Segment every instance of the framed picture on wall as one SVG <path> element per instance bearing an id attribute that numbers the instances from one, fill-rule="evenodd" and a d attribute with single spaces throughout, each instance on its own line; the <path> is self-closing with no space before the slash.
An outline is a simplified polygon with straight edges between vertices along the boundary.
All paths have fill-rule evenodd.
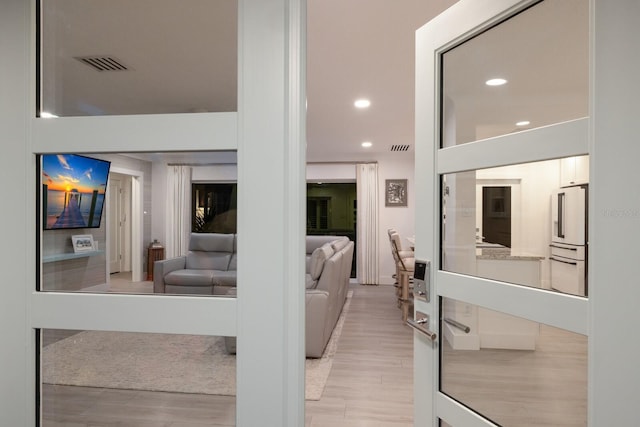
<path id="1" fill-rule="evenodd" d="M 385 182 L 385 207 L 407 207 L 408 198 L 407 183 L 407 179 L 386 179 Z"/>
<path id="2" fill-rule="evenodd" d="M 92 234 L 87 235 L 75 235 L 71 236 L 72 244 L 75 253 L 89 252 L 96 250 Z"/>

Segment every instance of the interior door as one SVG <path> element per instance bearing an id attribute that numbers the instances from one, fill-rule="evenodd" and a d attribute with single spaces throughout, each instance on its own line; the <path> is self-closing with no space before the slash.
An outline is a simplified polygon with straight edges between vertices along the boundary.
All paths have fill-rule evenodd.
<path id="1" fill-rule="evenodd" d="M 304 46 L 299 42 L 304 38 L 306 21 L 304 1 L 262 0 L 242 0 L 238 2 L 220 2 L 238 11 L 238 72 L 237 111 L 175 114 L 105 115 L 98 117 L 60 117 L 53 120 L 34 118 L 31 122 L 30 154 L 87 152 L 104 153 L 141 153 L 221 151 L 237 151 L 238 175 L 238 297 L 202 298 L 197 296 L 104 294 L 84 292 L 41 292 L 35 284 L 29 298 L 25 329 L 33 334 L 25 344 L 33 358 L 30 366 L 37 366 L 36 332 L 42 329 L 54 329 L 221 336 L 237 337 L 236 424 L 246 426 L 263 425 L 298 426 L 304 423 L 304 288 L 299 286 L 304 277 L 304 143 Z M 35 373 L 28 371 L 23 388 L 28 407 L 37 408 Z M 14 425 L 37 425 L 37 411 L 25 410 L 11 415 L 16 419 L 29 419 Z M 141 200 L 151 186 L 164 184 L 139 178 L 140 186 L 132 190 L 132 197 Z M 26 34 L 37 25 L 22 18 L 16 20 L 15 33 Z M 40 258 L 32 255 L 28 277 L 36 277 L 36 265 Z M 271 191 L 264 192 L 264 176 L 271 176 Z M 28 65 L 36 55 L 35 50 L 21 59 Z M 30 182 L 29 194 L 36 200 L 36 184 Z M 134 226 L 132 239 L 141 239 L 142 231 Z M 142 215 L 161 215 L 145 206 Z M 39 250 L 34 243 L 29 253 L 36 254 Z M 29 224 L 37 223 L 35 209 Z M 34 167 L 29 157 L 26 168 Z M 157 191 L 161 200 L 165 192 Z M 30 89 L 24 98 L 34 94 Z"/>
<path id="2" fill-rule="evenodd" d="M 416 330 L 414 337 L 414 389 L 415 425 L 484 426 L 566 425 L 570 422 L 587 425 L 587 299 L 552 291 L 549 284 L 550 194 L 560 184 L 560 158 L 589 152 L 588 137 L 589 1 L 528 1 L 502 0 L 488 3 L 462 0 L 416 32 L 416 169 L 417 216 L 424 220 L 416 223 L 416 260 L 431 261 L 431 268 L 426 278 L 429 298 L 415 294 L 415 316 L 426 328 L 438 334 L 435 340 Z M 508 248 L 477 244 L 478 221 L 476 193 L 477 183 L 494 179 L 518 180 L 522 191 L 518 204 L 511 204 L 512 214 L 518 217 L 517 237 Z M 572 362 L 550 350 L 550 346 L 573 345 Z M 555 83 L 549 84 L 535 64 L 557 71 Z M 559 46 L 575 60 L 569 69 L 552 46 Z M 549 366 L 560 366 L 566 376 L 560 385 Z M 500 216 L 506 209 L 497 202 L 492 212 Z M 559 393 L 550 404 L 551 389 Z"/>

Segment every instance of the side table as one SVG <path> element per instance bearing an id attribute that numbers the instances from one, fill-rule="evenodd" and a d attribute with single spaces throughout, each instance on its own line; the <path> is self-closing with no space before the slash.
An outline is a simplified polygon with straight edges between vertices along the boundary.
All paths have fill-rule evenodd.
<path id="1" fill-rule="evenodd" d="M 154 262 L 160 260 L 164 260 L 165 252 L 164 247 L 160 246 L 150 246 L 148 249 L 147 277 L 147 281 L 152 281 L 153 279 Z"/>

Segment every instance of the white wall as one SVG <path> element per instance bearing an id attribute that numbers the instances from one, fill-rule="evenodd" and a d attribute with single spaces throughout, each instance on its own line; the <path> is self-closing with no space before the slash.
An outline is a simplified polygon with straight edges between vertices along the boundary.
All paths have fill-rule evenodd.
<path id="1" fill-rule="evenodd" d="M 115 154 L 98 154 L 93 156 L 111 161 L 111 169 L 121 173 L 128 174 L 129 172 L 138 176 L 141 172 L 143 186 L 142 191 L 143 195 L 142 214 L 142 246 L 140 249 L 139 257 L 132 257 L 132 259 L 140 259 L 140 271 L 146 271 L 146 264 L 147 248 L 149 244 L 155 237 L 152 237 L 152 223 L 153 219 L 152 212 L 152 198 L 156 183 L 153 178 L 152 163 L 148 161 L 142 160 L 125 155 Z"/>
<path id="2" fill-rule="evenodd" d="M 237 182 L 237 164 L 226 164 L 223 165 L 194 166 L 192 169 L 192 182 Z"/>
<path id="3" fill-rule="evenodd" d="M 520 206 L 512 206 L 512 216 L 520 215 L 519 229 L 511 231 L 519 237 L 514 240 L 512 250 L 514 254 L 523 255 L 541 256 L 546 258 L 541 262 L 541 284 L 543 288 L 550 288 L 549 254 L 550 234 L 550 198 L 551 192 L 560 186 L 560 160 L 551 160 L 549 161 L 503 167 L 477 171 L 476 179 L 497 180 L 520 180 Z"/>
<path id="4" fill-rule="evenodd" d="M 312 163 L 306 165 L 306 176 L 307 182 L 356 182 L 356 170 L 355 163 Z"/>
<path id="5" fill-rule="evenodd" d="M 415 236 L 415 197 L 414 174 L 415 169 L 413 152 L 406 153 L 394 153 L 386 158 L 378 160 L 379 186 L 379 273 L 381 284 L 393 284 L 394 280 L 392 276 L 395 272 L 395 267 L 392 256 L 387 230 L 392 227 L 398 232 L 401 238 L 403 247 L 408 247 L 409 244 L 405 237 Z M 385 207 L 385 179 L 408 179 L 408 202 L 407 207 Z"/>
<path id="6" fill-rule="evenodd" d="M 382 159 L 378 159 L 379 189 L 379 238 L 378 259 L 380 284 L 392 285 L 395 280 L 392 276 L 395 272 L 395 268 L 391 253 L 387 232 L 388 228 L 396 228 L 402 239 L 402 244 L 408 247 L 409 243 L 406 238 L 415 234 L 414 227 L 415 196 L 414 187 L 414 159 L 413 152 L 406 153 L 393 153 Z M 329 163 L 307 164 L 307 181 L 314 182 L 354 182 L 356 177 L 355 163 Z M 408 179 L 408 207 L 385 207 L 385 179 Z"/>
<path id="7" fill-rule="evenodd" d="M 144 207 L 151 219 L 150 231 L 152 239 L 156 239 L 162 243 L 166 241 L 166 199 L 167 167 L 168 161 L 154 161 L 152 167 L 153 185 L 151 189 L 151 201 L 148 209 Z M 192 182 L 237 182 L 237 164 L 222 164 L 218 165 L 192 166 Z"/>
<path id="8" fill-rule="evenodd" d="M 381 284 L 393 284 L 394 280 L 392 276 L 395 271 L 387 235 L 387 228 L 395 228 L 401 235 L 403 245 L 408 245 L 406 237 L 415 235 L 414 226 L 415 195 L 414 190 L 414 162 L 413 153 L 394 153 L 391 158 L 379 160 L 379 195 L 380 199 L 379 222 L 379 264 Z M 151 237 L 162 242 L 165 240 L 165 210 L 166 162 L 154 162 L 152 168 L 153 183 L 151 208 L 147 211 L 151 216 Z M 316 163 L 308 164 L 306 170 L 307 182 L 356 182 L 356 170 L 355 163 Z M 192 178 L 193 182 L 224 182 L 237 181 L 237 168 L 235 164 L 193 167 Z M 408 207 L 384 207 L 384 187 L 386 179 L 408 179 Z"/>
<path id="9" fill-rule="evenodd" d="M 307 165 L 306 170 L 306 177 L 307 181 L 312 182 L 322 181 L 327 182 L 355 182 L 356 178 L 356 174 L 355 163 L 312 163 Z M 193 166 L 192 180 L 195 182 L 218 182 L 237 181 L 237 164 L 219 164 L 221 165 Z"/>

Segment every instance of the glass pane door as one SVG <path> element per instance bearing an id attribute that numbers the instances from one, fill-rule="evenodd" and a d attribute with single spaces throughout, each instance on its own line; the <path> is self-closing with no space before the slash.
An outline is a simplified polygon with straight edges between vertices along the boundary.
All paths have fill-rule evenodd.
<path id="1" fill-rule="evenodd" d="M 435 371 L 432 377 L 434 416 L 451 425 L 577 425 L 586 425 L 587 337 L 586 331 L 588 242 L 586 219 L 589 188 L 588 170 L 569 170 L 588 151 L 585 127 L 588 104 L 589 2 L 580 0 L 564 2 L 549 0 L 518 5 L 508 1 L 480 13 L 471 2 L 460 2 L 418 32 L 418 64 L 428 77 L 418 78 L 417 138 L 424 150 L 417 150 L 417 164 L 433 162 L 434 172 L 425 171 L 419 179 L 424 197 L 418 204 L 421 216 L 434 221 L 417 230 L 416 256 L 434 261 L 432 300 L 416 302 L 416 309 L 436 319 L 430 326 L 439 331 L 439 343 L 431 349 Z M 582 230 L 581 239 L 559 243 L 552 233 L 560 216 L 566 227 Z M 558 214 L 558 194 L 575 191 L 582 203 L 570 210 L 564 200 Z M 432 38 L 448 24 L 447 36 Z M 562 388 L 557 385 L 559 371 L 563 371 Z M 559 269 L 553 258 L 565 261 Z M 428 348 L 416 338 L 415 346 Z M 546 408 L 547 419 L 537 415 Z M 552 394 L 553 410 L 548 410 Z M 428 108 L 435 100 L 436 110 Z"/>

